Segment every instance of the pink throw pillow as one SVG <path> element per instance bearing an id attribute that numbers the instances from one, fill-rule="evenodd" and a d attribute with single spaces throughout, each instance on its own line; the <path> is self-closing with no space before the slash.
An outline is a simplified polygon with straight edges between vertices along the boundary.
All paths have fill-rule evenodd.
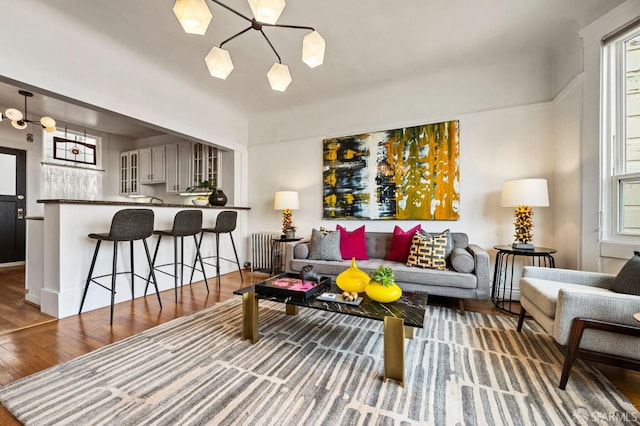
<path id="1" fill-rule="evenodd" d="M 345 260 L 354 258 L 357 260 L 368 260 L 369 258 L 367 254 L 365 238 L 365 227 L 364 225 L 350 232 L 338 224 L 336 228 L 340 233 L 340 249 L 342 257 Z"/>
<path id="2" fill-rule="evenodd" d="M 395 261 L 406 263 L 409 255 L 412 242 L 413 235 L 421 230 L 421 225 L 419 224 L 405 232 L 397 225 L 394 228 L 391 240 L 389 251 L 386 257 L 386 260 Z"/>

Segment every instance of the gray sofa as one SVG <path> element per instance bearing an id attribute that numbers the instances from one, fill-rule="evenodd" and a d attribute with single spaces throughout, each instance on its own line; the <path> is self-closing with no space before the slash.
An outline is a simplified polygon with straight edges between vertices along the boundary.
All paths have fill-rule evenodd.
<path id="1" fill-rule="evenodd" d="M 385 260 L 391 241 L 392 233 L 366 232 L 365 237 L 367 252 L 369 260 L 360 260 L 356 261 L 358 267 L 365 272 L 369 272 L 375 269 L 380 265 L 392 266 L 397 284 L 403 289 L 409 291 L 423 291 L 433 295 L 456 298 L 460 299 L 460 309 L 464 309 L 462 299 L 469 299 L 486 300 L 490 298 L 490 270 L 488 253 L 478 245 L 468 243 L 468 236 L 464 233 L 451 232 L 453 248 L 462 248 L 472 254 L 475 263 L 473 273 L 460 273 L 450 267 L 446 270 L 440 270 L 407 266 L 403 263 Z M 324 276 L 330 276 L 333 280 L 340 273 L 350 266 L 350 260 L 332 261 L 308 259 L 310 241 L 287 243 L 285 254 L 285 264 L 286 272 L 298 274 L 303 266 L 311 264 L 315 272 Z"/>

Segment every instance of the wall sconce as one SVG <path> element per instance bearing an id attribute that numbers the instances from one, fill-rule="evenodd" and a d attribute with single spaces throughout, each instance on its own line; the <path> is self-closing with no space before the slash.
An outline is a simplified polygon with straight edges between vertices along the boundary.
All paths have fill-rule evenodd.
<path id="1" fill-rule="evenodd" d="M 520 179 L 505 181 L 503 185 L 501 204 L 502 207 L 516 207 L 515 213 L 515 231 L 514 235 L 516 240 L 511 246 L 515 249 L 533 249 L 531 228 L 533 227 L 532 217 L 533 213 L 532 207 L 549 207 L 547 179 Z"/>

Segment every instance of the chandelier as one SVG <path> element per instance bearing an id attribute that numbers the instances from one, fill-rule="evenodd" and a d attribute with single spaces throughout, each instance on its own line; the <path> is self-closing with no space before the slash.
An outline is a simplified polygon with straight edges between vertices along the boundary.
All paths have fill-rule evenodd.
<path id="1" fill-rule="evenodd" d="M 19 90 L 18 93 L 24 97 L 24 114 L 16 108 L 10 108 L 5 111 L 4 114 L 0 113 L 0 122 L 3 118 L 7 118 L 11 120 L 11 125 L 15 128 L 21 130 L 26 128 L 28 123 L 35 123 L 39 125 L 47 132 L 51 133 L 56 131 L 56 123 L 54 119 L 45 115 L 38 121 L 31 120 L 27 118 L 27 98 L 33 97 L 32 93 L 27 91 Z"/>
<path id="2" fill-rule="evenodd" d="M 263 30 L 263 27 L 271 27 L 310 30 L 303 38 L 302 60 L 311 68 L 315 68 L 323 63 L 326 44 L 324 39 L 313 27 L 280 24 L 276 23 L 286 4 L 286 0 L 247 0 L 254 16 L 250 18 L 217 0 L 210 0 L 242 18 L 250 23 L 248 27 L 223 41 L 220 45 L 212 48 L 205 58 L 205 62 L 211 75 L 221 79 L 226 79 L 234 67 L 228 50 L 222 49 L 225 44 L 252 29 L 260 32 L 278 59 L 268 72 L 267 77 L 272 89 L 284 92 L 292 80 L 288 66 L 283 64 L 277 51 Z M 204 0 L 176 0 L 173 10 L 185 33 L 204 35 L 213 16 Z"/>

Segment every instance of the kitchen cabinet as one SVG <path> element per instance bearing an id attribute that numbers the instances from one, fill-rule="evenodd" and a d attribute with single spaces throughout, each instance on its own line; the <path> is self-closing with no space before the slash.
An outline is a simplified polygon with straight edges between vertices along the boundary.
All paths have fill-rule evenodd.
<path id="1" fill-rule="evenodd" d="M 165 145 L 166 173 L 166 193 L 181 193 L 186 192 L 187 188 L 192 186 L 191 165 L 192 161 L 191 142 L 183 142 L 179 143 Z"/>
<path id="2" fill-rule="evenodd" d="M 165 162 L 165 146 L 158 147 L 154 147 L 141 149 L 139 151 L 139 166 L 140 184 L 146 184 L 165 183 L 165 171 L 166 167 Z"/>
<path id="3" fill-rule="evenodd" d="M 119 190 L 120 194 L 125 196 L 132 195 L 140 195 L 139 164 L 139 150 L 121 152 L 120 158 Z"/>
<path id="4" fill-rule="evenodd" d="M 205 181 L 215 181 L 220 188 L 220 182 L 218 176 L 218 172 L 219 168 L 218 164 L 219 158 L 217 148 L 210 145 L 199 143 L 193 143 L 192 170 L 192 185 L 197 185 Z"/>

